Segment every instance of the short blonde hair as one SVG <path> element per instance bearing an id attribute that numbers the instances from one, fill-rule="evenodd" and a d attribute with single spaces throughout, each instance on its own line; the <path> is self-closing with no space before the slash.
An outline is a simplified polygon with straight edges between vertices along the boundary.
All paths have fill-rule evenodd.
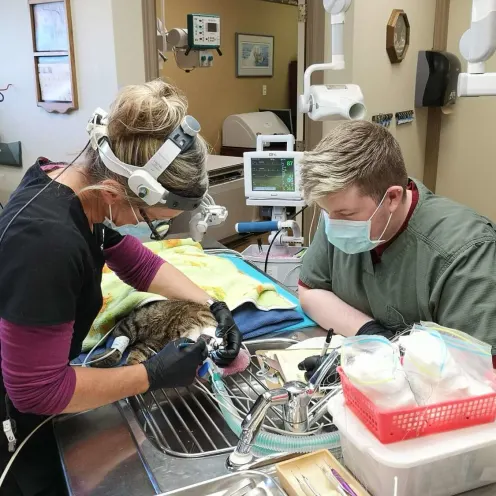
<path id="1" fill-rule="evenodd" d="M 301 174 L 303 194 L 307 202 L 311 204 L 328 195 L 345 189 L 351 186 L 357 186 L 363 194 L 380 201 L 389 187 L 397 185 L 406 189 L 408 181 L 408 176 L 399 144 L 387 129 L 382 126 L 365 121 L 348 121 L 334 128 L 316 147 L 313 151 L 306 152 L 301 163 Z"/>
<path id="2" fill-rule="evenodd" d="M 168 137 L 180 124 L 186 114 L 188 106 L 186 98 L 175 86 L 159 79 L 145 84 L 127 86 L 122 89 L 110 109 L 108 131 L 111 149 L 118 158 L 125 163 L 140 167 L 144 166 L 165 142 Z M 206 163 L 209 150 L 208 145 L 199 134 L 193 146 L 187 151 L 179 155 L 166 170 L 157 179 L 167 190 L 183 196 L 196 198 L 204 195 L 208 187 L 208 180 Z M 86 153 L 87 165 L 85 170 L 92 184 L 84 190 L 99 190 L 98 183 L 106 179 L 112 179 L 118 182 L 125 190 L 128 200 L 137 207 L 147 207 L 145 203 L 132 193 L 127 184 L 127 179 L 108 170 L 101 160 L 98 152 L 90 148 Z"/>

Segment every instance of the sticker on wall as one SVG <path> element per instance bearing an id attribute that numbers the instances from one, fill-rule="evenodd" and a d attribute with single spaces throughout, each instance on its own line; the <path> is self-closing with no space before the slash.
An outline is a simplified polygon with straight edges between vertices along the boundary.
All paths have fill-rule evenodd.
<path id="1" fill-rule="evenodd" d="M 384 127 L 390 127 L 393 118 L 393 114 L 392 113 L 389 113 L 385 114 L 379 114 L 372 116 L 372 122 L 380 125 Z"/>
<path id="2" fill-rule="evenodd" d="M 415 117 L 414 116 L 414 111 L 412 110 L 406 110 L 408 111 L 403 111 L 395 113 L 396 121 L 396 126 L 412 123 Z"/>

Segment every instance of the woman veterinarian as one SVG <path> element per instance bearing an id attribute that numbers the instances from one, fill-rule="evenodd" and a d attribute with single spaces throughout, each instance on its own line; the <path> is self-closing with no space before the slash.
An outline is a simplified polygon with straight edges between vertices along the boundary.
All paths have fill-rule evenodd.
<path id="1" fill-rule="evenodd" d="M 209 306 L 218 323 L 217 334 L 224 337 L 225 347 L 215 358 L 220 366 L 228 365 L 239 353 L 241 336 L 226 305 L 213 300 L 179 271 L 153 254 L 134 237 L 120 235 L 107 226 L 132 224 L 144 220 L 152 227 L 152 220 L 169 219 L 186 210 L 195 210 L 206 191 L 208 184 L 206 168 L 207 147 L 200 135 L 198 122 L 186 115 L 187 101 L 173 86 L 161 81 L 124 88 L 112 106 L 108 116 L 102 111 L 96 111 L 88 126 L 90 142 L 73 164 L 67 167 L 41 158 L 29 169 L 0 216 L 0 342 L 1 350 L 0 417 L 13 427 L 17 445 L 48 416 L 92 409 L 151 389 L 189 385 L 206 356 L 205 344 L 201 342 L 179 349 L 177 342 L 169 343 L 162 351 L 141 365 L 106 370 L 70 366 L 69 361 L 80 355 L 82 343 L 102 305 L 101 274 L 105 262 L 125 282 L 138 290 L 160 294 L 169 298 L 193 300 Z M 56 496 L 65 493 L 51 422 L 47 422 L 32 437 L 16 458 L 0 491 L 0 495 Z M 2 472 L 12 454 L 13 445 L 0 431 L 0 467 Z"/>

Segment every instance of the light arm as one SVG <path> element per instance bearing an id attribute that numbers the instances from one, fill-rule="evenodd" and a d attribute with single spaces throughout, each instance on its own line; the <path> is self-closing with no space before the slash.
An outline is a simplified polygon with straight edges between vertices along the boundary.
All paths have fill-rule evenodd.
<path id="1" fill-rule="evenodd" d="M 223 206 L 216 205 L 215 202 L 211 196 L 207 194 L 203 200 L 201 206 L 192 215 L 189 223 L 190 233 L 193 240 L 198 242 L 202 240 L 204 235 L 209 227 L 221 225 L 227 219 L 228 213 L 227 209 Z"/>
<path id="2" fill-rule="evenodd" d="M 471 26 L 463 35 L 460 41 L 460 51 L 463 57 L 468 63 L 467 72 L 460 74 L 458 81 L 458 96 L 492 96 L 496 95 L 496 73 L 485 73 L 485 62 L 496 52 L 496 0 L 473 0 Z"/>

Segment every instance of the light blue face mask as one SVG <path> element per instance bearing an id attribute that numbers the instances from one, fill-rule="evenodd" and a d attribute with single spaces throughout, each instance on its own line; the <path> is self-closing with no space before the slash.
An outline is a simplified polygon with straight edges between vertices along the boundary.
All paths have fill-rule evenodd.
<path id="1" fill-rule="evenodd" d="M 371 240 L 370 236 L 371 230 L 371 221 L 385 200 L 385 194 L 377 208 L 372 215 L 369 220 L 365 221 L 337 220 L 329 218 L 328 214 L 324 212 L 325 230 L 328 240 L 331 244 L 343 252 L 351 255 L 369 251 L 385 241 L 381 239 L 388 227 L 393 214 L 391 213 L 387 223 L 381 235 L 378 240 Z"/>

